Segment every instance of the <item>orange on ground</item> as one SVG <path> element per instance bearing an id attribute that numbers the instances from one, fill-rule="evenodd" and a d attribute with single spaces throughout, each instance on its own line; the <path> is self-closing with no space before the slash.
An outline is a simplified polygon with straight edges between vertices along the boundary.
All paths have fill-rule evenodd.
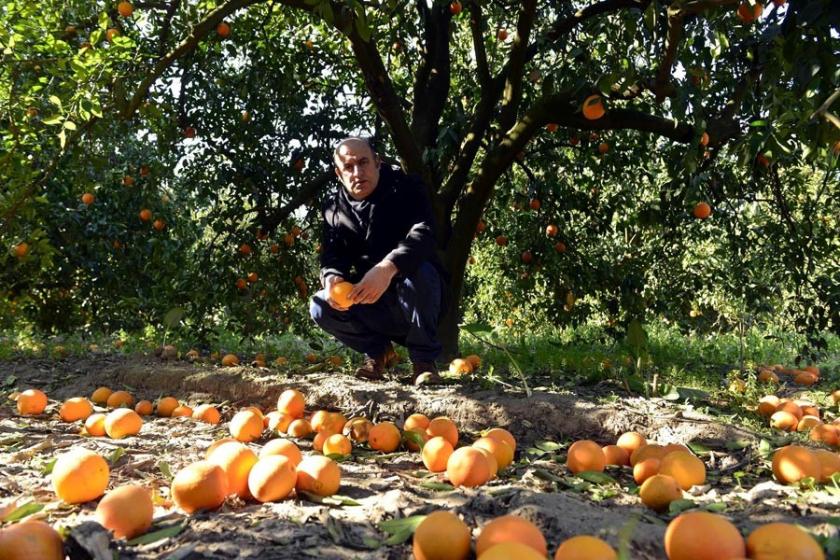
<path id="1" fill-rule="evenodd" d="M 456 358 L 450 363 L 449 368 L 449 373 L 455 375 L 461 375 L 468 374 L 472 372 L 472 364 L 464 359 L 460 358 Z"/>
<path id="2" fill-rule="evenodd" d="M 349 282 L 344 281 L 333 284 L 330 289 L 330 297 L 335 303 L 341 307 L 348 308 L 352 306 L 355 303 L 348 297 L 354 286 Z"/>
<path id="3" fill-rule="evenodd" d="M 830 424 L 821 424 L 813 427 L 809 433 L 809 440 L 817 442 L 821 442 L 834 447 L 838 446 L 840 443 L 840 427 L 835 423 Z"/>
<path id="4" fill-rule="evenodd" d="M 477 560 L 509 560 L 513 559 L 520 560 L 545 560 L 545 556 L 538 553 L 531 547 L 518 542 L 504 542 L 492 546 L 479 556 Z"/>
<path id="5" fill-rule="evenodd" d="M 88 399 L 81 397 L 76 397 L 67 400 L 62 404 L 59 411 L 59 415 L 62 421 L 67 422 L 74 422 L 78 420 L 83 420 L 90 416 L 93 412 L 93 408 Z"/>
<path id="6" fill-rule="evenodd" d="M 427 469 L 432 472 L 442 472 L 446 470 L 447 463 L 454 450 L 452 444 L 447 440 L 439 435 L 428 440 L 423 447 L 421 454 L 422 460 Z"/>
<path id="7" fill-rule="evenodd" d="M 770 418 L 770 426 L 777 429 L 787 431 L 795 431 L 799 421 L 795 415 L 785 410 L 777 410 Z"/>
<path id="8" fill-rule="evenodd" d="M 16 404 L 19 415 L 38 415 L 42 413 L 46 407 L 48 401 L 45 393 L 37 389 L 27 389 L 19 394 L 16 399 Z"/>
<path id="9" fill-rule="evenodd" d="M 491 470 L 485 457 L 480 450 L 470 447 L 462 447 L 454 451 L 450 456 L 447 462 L 446 471 L 446 477 L 455 487 L 462 486 L 474 487 L 486 483 L 491 477 Z"/>
<path id="10" fill-rule="evenodd" d="M 303 438 L 311 435 L 314 431 L 310 423 L 305 419 L 301 418 L 292 421 L 289 425 L 287 432 L 289 436 Z"/>
<path id="11" fill-rule="evenodd" d="M 391 422 L 382 422 L 373 426 L 368 433 L 368 444 L 372 449 L 388 453 L 395 451 L 399 447 L 401 439 L 401 433 L 397 427 Z"/>
<path id="12" fill-rule="evenodd" d="M 607 543 L 601 539 L 593 536 L 585 535 L 578 535 L 562 542 L 556 551 L 554 556 L 554 560 L 617 560 L 618 556 L 614 549 Z"/>
<path id="13" fill-rule="evenodd" d="M 287 498 L 296 485 L 297 475 L 295 468 L 287 457 L 283 455 L 270 455 L 258 460 L 252 467 L 248 476 L 248 485 L 251 495 L 260 502 L 278 501 Z"/>
<path id="14" fill-rule="evenodd" d="M 85 422 L 85 429 L 89 435 L 96 437 L 101 437 L 106 435 L 104 422 L 105 422 L 106 415 L 102 413 L 94 413 L 87 418 Z"/>
<path id="15" fill-rule="evenodd" d="M 174 409 L 172 412 L 171 417 L 192 417 L 193 413 L 193 409 L 187 405 L 182 404 Z"/>
<path id="16" fill-rule="evenodd" d="M 260 419 L 262 422 L 264 419 L 264 415 L 260 407 L 256 405 L 252 405 L 250 406 L 245 407 L 240 411 L 250 411 L 255 413 Z"/>
<path id="17" fill-rule="evenodd" d="M 704 511 L 692 511 L 680 515 L 670 522 L 666 530 L 664 541 L 666 553 L 669 560 L 720 560 L 726 558 L 735 559 L 745 557 L 746 553 L 744 540 L 737 528 L 724 517 Z"/>
<path id="18" fill-rule="evenodd" d="M 367 443 L 370 430 L 374 424 L 364 417 L 355 417 L 347 421 L 344 426 L 341 433 L 347 436 L 357 443 Z"/>
<path id="19" fill-rule="evenodd" d="M 766 369 L 761 371 L 758 375 L 757 380 L 764 383 L 770 383 L 779 384 L 779 376 L 774 372 Z"/>
<path id="20" fill-rule="evenodd" d="M 661 459 L 657 457 L 648 457 L 636 462 L 633 466 L 633 475 L 634 479 L 637 484 L 642 484 L 651 477 L 659 473 L 661 463 Z"/>
<path id="21" fill-rule="evenodd" d="M 327 429 L 329 422 L 329 416 L 330 412 L 322 409 L 314 412 L 310 418 L 309 422 L 313 429 L 317 432 Z"/>
<path id="22" fill-rule="evenodd" d="M 497 427 L 489 430 L 489 431 L 482 433 L 482 437 L 488 437 L 493 438 L 508 444 L 515 454 L 516 446 L 516 441 L 513 435 L 507 430 L 502 428 Z"/>
<path id="23" fill-rule="evenodd" d="M 828 482 L 828 481 L 832 475 L 840 471 L 840 455 L 834 452 L 824 449 L 814 449 L 812 452 L 817 458 L 821 466 L 821 473 L 818 481 L 822 483 Z"/>
<path id="24" fill-rule="evenodd" d="M 747 552 L 751 560 L 824 560 L 825 555 L 821 546 L 811 535 L 801 528 L 793 524 L 777 522 L 763 525 L 752 531 L 746 541 Z"/>
<path id="25" fill-rule="evenodd" d="M 530 547 L 544 558 L 548 555 L 546 541 L 540 529 L 525 518 L 513 515 L 505 515 L 494 519 L 484 526 L 478 536 L 476 543 L 476 554 L 480 559 L 484 552 L 493 546 L 502 543 L 516 542 Z"/>
<path id="26" fill-rule="evenodd" d="M 235 494 L 244 499 L 250 497 L 248 486 L 248 476 L 251 469 L 258 459 L 257 455 L 243 443 L 237 442 L 226 442 L 219 446 L 209 454 L 207 461 L 219 466 L 225 473 L 229 495 Z"/>
<path id="27" fill-rule="evenodd" d="M 412 550 L 416 560 L 465 560 L 470 556 L 471 534 L 469 527 L 458 517 L 454 513 L 444 510 L 438 510 L 426 516 L 416 528 L 413 537 Z"/>
<path id="28" fill-rule="evenodd" d="M 701 219 L 705 219 L 709 217 L 712 213 L 711 208 L 709 204 L 705 202 L 698 202 L 695 206 L 692 212 L 695 218 Z"/>
<path id="29" fill-rule="evenodd" d="M 440 436 L 448 440 L 453 447 L 457 445 L 459 436 L 457 427 L 453 421 L 447 417 L 438 417 L 431 420 L 426 430 L 426 434 L 431 437 Z"/>
<path id="30" fill-rule="evenodd" d="M 152 499 L 148 489 L 137 485 L 124 485 L 108 492 L 98 504 L 95 513 L 95 518 L 100 524 L 113 533 L 115 537 L 123 539 L 131 539 L 147 532 L 152 523 L 154 510 Z"/>
<path id="31" fill-rule="evenodd" d="M 667 451 L 664 446 L 654 443 L 653 443 L 643 445 L 631 454 L 630 459 L 630 465 L 633 466 L 640 461 L 649 458 L 656 458 L 660 459 L 666 455 Z"/>
<path id="32" fill-rule="evenodd" d="M 616 445 L 607 445 L 602 448 L 606 461 L 606 465 L 625 466 L 629 466 L 630 455 L 625 449 Z"/>
<path id="33" fill-rule="evenodd" d="M 134 410 L 127 408 L 120 408 L 108 413 L 105 418 L 104 423 L 105 430 L 108 436 L 113 439 L 121 439 L 125 437 L 138 434 L 140 431 L 143 423 L 142 419 Z"/>
<path id="34" fill-rule="evenodd" d="M 623 433 L 617 440 L 616 445 L 624 449 L 631 455 L 639 448 L 647 444 L 646 438 L 638 432 L 632 431 Z"/>
<path id="35" fill-rule="evenodd" d="M 472 365 L 472 369 L 475 370 L 481 366 L 482 362 L 481 357 L 476 354 L 472 354 L 465 357 L 464 359 Z"/>
<path id="36" fill-rule="evenodd" d="M 238 442 L 235 438 L 230 437 L 227 437 L 216 440 L 209 445 L 205 451 L 205 459 L 208 459 L 214 450 L 220 446 L 225 443 L 232 442 Z"/>
<path id="37" fill-rule="evenodd" d="M 773 413 L 775 413 L 779 405 L 779 398 L 774 395 L 768 395 L 763 397 L 759 401 L 758 412 L 761 416 L 768 417 L 772 416 Z"/>
<path id="38" fill-rule="evenodd" d="M 593 471 L 602 472 L 606 465 L 606 459 L 603 451 L 600 445 L 590 440 L 580 440 L 573 443 L 568 449 L 566 465 L 573 474 L 577 474 L 586 471 Z"/>
<path id="39" fill-rule="evenodd" d="M 90 398 L 91 401 L 96 404 L 102 405 L 106 404 L 108 399 L 112 393 L 111 389 L 107 387 L 98 387 L 92 394 Z"/>
<path id="40" fill-rule="evenodd" d="M 706 468 L 704 463 L 698 457 L 687 451 L 677 451 L 668 454 L 662 459 L 659 470 L 659 474 L 672 476 L 679 484 L 683 490 L 688 490 L 693 486 L 705 483 L 706 477 Z"/>
<path id="41" fill-rule="evenodd" d="M 340 434 L 347 422 L 347 420 L 345 416 L 339 412 L 329 412 L 326 416 L 323 426 L 326 429 Z"/>
<path id="42" fill-rule="evenodd" d="M 228 494 L 228 487 L 226 474 L 221 467 L 208 461 L 199 461 L 189 465 L 178 472 L 171 483 L 171 496 L 180 509 L 189 514 L 202 510 L 214 510 L 220 507 Z"/>
<path id="43" fill-rule="evenodd" d="M 268 456 L 277 455 L 285 456 L 295 469 L 302 460 L 302 455 L 300 450 L 296 444 L 288 440 L 278 438 L 267 442 L 260 451 L 259 456 L 260 459 Z"/>
<path id="44" fill-rule="evenodd" d="M 232 354 L 226 354 L 221 361 L 221 365 L 224 367 L 233 367 L 239 365 L 239 359 L 236 355 Z"/>
<path id="45" fill-rule="evenodd" d="M 229 430 L 232 436 L 239 441 L 246 442 L 256 441 L 261 436 L 263 429 L 263 422 L 261 416 L 252 410 L 241 410 L 234 415 L 229 424 Z"/>
<path id="46" fill-rule="evenodd" d="M 772 468 L 774 475 L 778 481 L 784 484 L 792 484 L 806 477 L 811 477 L 815 479 L 819 479 L 821 474 L 821 465 L 819 460 L 809 448 L 795 445 L 788 445 L 777 450 L 774 454 L 772 460 Z"/>
<path id="47" fill-rule="evenodd" d="M 22 522 L 13 524 L 0 530 L 0 550 L 3 560 L 61 560 L 65 558 L 62 539 L 59 533 L 44 521 L 28 519 Z"/>
<path id="48" fill-rule="evenodd" d="M 277 403 L 277 411 L 281 412 L 288 415 L 293 419 L 302 418 L 304 414 L 305 404 L 305 399 L 303 394 L 299 391 L 295 389 L 287 389 L 280 394 Z"/>
<path id="49" fill-rule="evenodd" d="M 193 418 L 202 422 L 214 425 L 219 423 L 221 419 L 221 415 L 217 408 L 209 404 L 201 404 L 194 409 L 192 415 Z"/>
<path id="50" fill-rule="evenodd" d="M 143 416 L 148 416 L 152 414 L 154 410 L 154 406 L 151 401 L 147 400 L 142 400 L 137 402 L 135 406 L 135 411 L 138 415 Z"/>
<path id="51" fill-rule="evenodd" d="M 60 499 L 67 503 L 73 504 L 87 502 L 99 498 L 105 491 L 108 484 L 110 471 L 106 460 L 92 451 L 82 448 L 72 448 L 71 450 L 59 456 L 54 464 L 51 476 L 53 488 Z"/>
<path id="52" fill-rule="evenodd" d="M 337 433 L 331 430 L 323 429 L 325 430 L 318 431 L 313 439 L 313 449 L 319 452 L 323 452 L 323 445 L 327 438 Z"/>
<path id="53" fill-rule="evenodd" d="M 801 419 L 796 426 L 796 431 L 801 432 L 810 431 L 814 427 L 823 423 L 819 417 L 810 415 L 804 415 Z"/>
<path id="54" fill-rule="evenodd" d="M 346 456 L 351 454 L 352 450 L 352 444 L 348 438 L 341 434 L 332 434 L 324 442 L 322 452 L 325 455 L 335 455 Z"/>
<path id="55" fill-rule="evenodd" d="M 133 396 L 126 391 L 119 390 L 111 393 L 106 402 L 106 406 L 109 408 L 113 408 L 126 407 L 130 408 L 134 406 L 135 400 Z"/>
<path id="56" fill-rule="evenodd" d="M 642 503 L 655 511 L 660 512 L 667 510 L 671 502 L 682 498 L 682 490 L 679 484 L 673 477 L 662 474 L 657 474 L 650 477 L 642 483 L 639 493 Z"/>
<path id="57" fill-rule="evenodd" d="M 290 424 L 294 419 L 288 414 L 275 410 L 265 415 L 264 419 L 264 427 L 271 431 L 282 433 L 286 433 Z"/>
<path id="58" fill-rule="evenodd" d="M 337 463 L 331 459 L 322 455 L 312 455 L 303 459 L 297 468 L 297 475 L 296 490 L 308 492 L 324 497 L 334 495 L 338 490 L 340 486 L 341 471 Z"/>
<path id="59" fill-rule="evenodd" d="M 813 385 L 817 383 L 819 379 L 814 373 L 804 372 L 797 375 L 794 379 L 794 383 L 798 385 L 809 386 Z"/>
<path id="60" fill-rule="evenodd" d="M 597 120 L 604 116 L 606 112 L 601 99 L 600 95 L 595 94 L 589 96 L 584 100 L 582 108 L 582 113 L 587 120 Z"/>
<path id="61" fill-rule="evenodd" d="M 157 408 L 157 415 L 160 417 L 170 417 L 172 413 L 180 404 L 178 400 L 173 397 L 168 396 L 162 398 L 158 400 L 156 410 Z"/>
<path id="62" fill-rule="evenodd" d="M 473 447 L 476 449 L 483 455 L 486 461 L 489 471 L 489 476 L 488 480 L 492 480 L 496 478 L 499 469 L 497 461 L 495 457 L 491 452 L 486 449 L 479 447 Z"/>
<path id="63" fill-rule="evenodd" d="M 819 420 L 820 416 L 820 412 L 818 407 L 812 404 L 808 403 L 801 403 L 800 407 L 803 413 L 803 417 L 808 415 L 817 417 Z"/>
<path id="64" fill-rule="evenodd" d="M 783 400 L 785 401 L 781 401 L 776 411 L 786 411 L 791 413 L 796 417 L 797 421 L 802 418 L 803 414 L 801 407 L 797 403 L 787 400 Z"/>
<path id="65" fill-rule="evenodd" d="M 510 446 L 506 443 L 490 437 L 481 437 L 473 443 L 473 447 L 482 448 L 492 453 L 496 460 L 499 471 L 512 464 L 514 453 Z"/>

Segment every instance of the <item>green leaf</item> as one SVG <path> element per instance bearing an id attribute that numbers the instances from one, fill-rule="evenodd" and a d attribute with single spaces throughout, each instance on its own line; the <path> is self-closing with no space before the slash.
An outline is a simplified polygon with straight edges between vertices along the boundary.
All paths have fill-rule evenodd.
<path id="1" fill-rule="evenodd" d="M 166 327 L 171 328 L 175 328 L 179 324 L 186 313 L 185 309 L 181 307 L 176 307 L 169 310 L 165 315 L 163 319 L 163 323 Z"/>
<path id="2" fill-rule="evenodd" d="M 713 502 L 715 503 L 706 504 L 703 508 L 711 512 L 720 513 L 726 511 L 727 507 L 726 503 L 720 502 Z"/>
<path id="3" fill-rule="evenodd" d="M 185 520 L 181 523 L 155 531 L 127 541 L 127 544 L 131 546 L 151 544 L 158 541 L 176 536 L 182 532 L 186 528 L 189 523 L 189 519 L 183 519 Z"/>
<path id="4" fill-rule="evenodd" d="M 34 502 L 29 502 L 16 508 L 1 518 L 0 521 L 7 522 L 14 522 L 41 511 L 47 505 Z"/>
<path id="5" fill-rule="evenodd" d="M 108 462 L 113 465 L 122 457 L 126 454 L 125 448 L 118 447 L 112 451 L 108 459 Z"/>
<path id="6" fill-rule="evenodd" d="M 471 324 L 461 325 L 460 329 L 475 335 L 483 333 L 487 334 L 492 333 L 493 329 L 489 324 L 485 323 L 469 323 Z"/>
<path id="7" fill-rule="evenodd" d="M 425 443 L 425 441 L 420 433 L 409 430 L 404 431 L 402 436 L 403 440 L 408 442 L 413 443 L 419 446 L 421 450 Z"/>
<path id="8" fill-rule="evenodd" d="M 600 485 L 605 484 L 612 484 L 617 483 L 615 479 L 606 473 L 594 471 L 585 471 L 577 474 L 577 477 L 592 483 Z"/>
<path id="9" fill-rule="evenodd" d="M 55 464 L 57 460 L 57 458 L 53 458 L 42 466 L 41 471 L 42 474 L 47 475 L 51 474 Z"/>
<path id="10" fill-rule="evenodd" d="M 156 464 L 161 473 L 168 481 L 172 481 L 174 477 L 172 473 L 170 465 L 165 461 L 160 461 Z"/>
<path id="11" fill-rule="evenodd" d="M 676 515 L 682 512 L 695 507 L 696 505 L 694 501 L 686 499 L 678 499 L 680 500 L 675 500 L 670 503 L 668 511 L 671 516 Z"/>
<path id="12" fill-rule="evenodd" d="M 302 491 L 298 491 L 297 494 L 308 501 L 325 505 L 346 506 L 360 506 L 363 505 L 349 497 L 339 495 L 335 495 L 324 497 L 310 492 Z"/>
<path id="13" fill-rule="evenodd" d="M 543 451 L 550 452 L 554 452 L 560 450 L 563 446 L 555 442 L 549 441 L 539 441 L 535 443 L 535 447 Z"/>
<path id="14" fill-rule="evenodd" d="M 18 378 L 14 375 L 10 374 L 4 378 L 3 385 L 3 387 L 10 387 L 14 386 Z"/>
<path id="15" fill-rule="evenodd" d="M 427 482 L 423 482 L 418 485 L 421 487 L 435 491 L 442 492 L 450 492 L 455 490 L 455 487 L 448 483 L 445 483 L 433 481 L 429 481 Z"/>
<path id="16" fill-rule="evenodd" d="M 60 98 L 59 98 L 55 95 L 50 95 L 49 97 L 49 101 L 58 107 L 59 110 L 62 110 L 62 102 Z"/>
<path id="17" fill-rule="evenodd" d="M 63 116 L 59 114 L 52 116 L 42 120 L 43 124 L 52 126 L 61 124 L 63 121 Z"/>
<path id="18" fill-rule="evenodd" d="M 764 120 L 755 120 L 750 123 L 749 126 L 754 128 L 757 127 L 765 127 L 768 123 Z"/>
<path id="19" fill-rule="evenodd" d="M 417 526 L 428 516 L 424 515 L 416 515 L 405 518 L 390 520 L 381 522 L 378 526 L 379 530 L 390 535 L 384 542 L 388 545 L 395 545 L 404 543 L 412 536 Z"/>
<path id="20" fill-rule="evenodd" d="M 78 129 L 75 123 L 69 120 L 66 121 L 64 121 L 63 126 L 65 129 L 74 131 Z"/>

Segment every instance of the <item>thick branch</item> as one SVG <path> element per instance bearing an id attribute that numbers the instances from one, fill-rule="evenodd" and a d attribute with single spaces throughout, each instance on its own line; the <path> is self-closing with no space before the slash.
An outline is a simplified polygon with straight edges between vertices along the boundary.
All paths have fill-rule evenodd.
<path id="1" fill-rule="evenodd" d="M 515 121 L 521 98 L 523 73 L 526 60 L 528 42 L 534 22 L 536 9 L 536 0 L 523 0 L 517 25 L 517 31 L 511 51 L 508 66 L 499 122 L 502 130 L 508 130 Z"/>
<path id="2" fill-rule="evenodd" d="M 425 55 L 416 75 L 411 127 L 415 140 L 423 150 L 434 145 L 437 137 L 439 121 L 449 95 L 451 67 L 449 52 L 450 34 L 449 20 L 451 16 L 447 5 L 433 5 L 431 9 L 427 8 L 425 3 L 419 1 L 418 8 L 424 27 Z"/>
<path id="3" fill-rule="evenodd" d="M 490 86 L 491 79 L 483 37 L 482 31 L 483 17 L 480 4 L 476 2 L 469 3 L 469 9 L 471 14 L 470 21 L 470 25 L 473 43 L 473 47 L 476 63 L 478 78 L 481 91 L 487 90 Z"/>

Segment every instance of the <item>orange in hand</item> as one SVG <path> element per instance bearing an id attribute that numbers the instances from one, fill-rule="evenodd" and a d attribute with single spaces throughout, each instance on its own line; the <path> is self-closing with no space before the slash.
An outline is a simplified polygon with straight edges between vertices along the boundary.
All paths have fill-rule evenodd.
<path id="1" fill-rule="evenodd" d="M 338 305 L 344 308 L 348 308 L 353 305 L 354 302 L 348 297 L 354 285 L 349 282 L 343 281 L 332 285 L 329 291 L 331 299 Z"/>

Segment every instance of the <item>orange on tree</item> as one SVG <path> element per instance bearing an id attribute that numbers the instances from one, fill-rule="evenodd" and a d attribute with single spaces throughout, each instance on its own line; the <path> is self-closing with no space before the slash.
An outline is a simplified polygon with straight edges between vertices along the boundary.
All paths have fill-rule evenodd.
<path id="1" fill-rule="evenodd" d="M 559 230 L 558 226 L 554 224 L 548 224 L 550 225 L 546 226 L 545 232 L 546 236 L 550 237 L 554 237 L 558 234 Z"/>
<path id="2" fill-rule="evenodd" d="M 594 94 L 587 97 L 583 102 L 582 109 L 583 116 L 588 120 L 597 120 L 603 117 L 606 112 L 600 95 Z"/>
<path id="3" fill-rule="evenodd" d="M 63 501 L 70 504 L 84 503 L 98 498 L 103 495 L 108 484 L 110 472 L 108 465 L 104 458 L 92 451 L 78 447 L 65 452 L 56 459 L 51 474 L 51 482 L 56 495 Z"/>
<path id="4" fill-rule="evenodd" d="M 235 283 L 236 288 L 240 290 L 246 290 L 248 286 L 246 279 L 242 278 L 237 278 L 236 282 Z"/>
<path id="5" fill-rule="evenodd" d="M 84 204 L 88 206 L 92 204 L 95 200 L 95 195 L 91 194 L 93 193 L 86 192 L 81 196 L 81 200 Z"/>
<path id="6" fill-rule="evenodd" d="M 679 484 L 673 477 L 662 474 L 656 474 L 646 479 L 642 484 L 640 488 L 639 493 L 642 503 L 655 511 L 660 512 L 667 510 L 671 502 L 682 498 L 682 490 Z"/>
<path id="7" fill-rule="evenodd" d="M 460 1 L 456 0 L 454 0 L 454 1 L 450 3 L 449 8 L 451 14 L 453 15 L 457 15 L 461 13 L 462 9 L 462 5 Z"/>
<path id="8" fill-rule="evenodd" d="M 138 215 L 140 220 L 144 222 L 148 222 L 152 218 L 152 214 L 151 210 L 145 208 L 140 211 Z"/>
<path id="9" fill-rule="evenodd" d="M 490 548 L 501 543 L 515 542 L 529 547 L 535 551 L 544 558 L 548 555 L 547 548 L 547 543 L 540 529 L 530 521 L 522 517 L 514 515 L 505 515 L 494 519 L 482 527 L 476 542 L 476 555 L 480 558 Z"/>
<path id="10" fill-rule="evenodd" d="M 401 434 L 398 428 L 391 422 L 381 422 L 373 426 L 368 433 L 368 444 L 372 449 L 388 453 L 395 451 L 399 447 L 401 440 Z"/>
<path id="11" fill-rule="evenodd" d="M 67 399 L 61 406 L 59 412 L 60 419 L 64 422 L 74 422 L 78 420 L 86 420 L 93 412 L 93 408 L 88 399 L 81 397 Z"/>
<path id="12" fill-rule="evenodd" d="M 722 516 L 703 511 L 692 511 L 681 514 L 669 523 L 664 538 L 665 551 L 669 560 L 720 560 L 724 558 L 744 558 L 746 554 L 745 542 L 739 531 L 732 523 Z"/>
<path id="13" fill-rule="evenodd" d="M 763 10 L 762 4 L 758 1 L 753 5 L 746 1 L 744 1 L 739 6 L 737 10 L 737 14 L 740 20 L 745 24 L 751 23 L 757 20 L 760 16 Z"/>
<path id="14" fill-rule="evenodd" d="M 573 443 L 568 449 L 567 456 L 566 465 L 573 474 L 577 474 L 586 471 L 592 471 L 603 472 L 606 465 L 606 458 L 601 446 L 590 440 L 580 440 Z"/>
<path id="15" fill-rule="evenodd" d="M 418 525 L 413 535 L 412 549 L 415 560 L 466 560 L 470 554 L 471 536 L 469 527 L 458 517 L 454 513 L 444 510 L 438 510 L 426 516 Z"/>
<path id="16" fill-rule="evenodd" d="M 219 36 L 224 39 L 230 36 L 231 30 L 230 25 L 226 22 L 223 21 L 216 25 L 216 31 Z"/>
<path id="17" fill-rule="evenodd" d="M 521 252 L 521 261 L 525 264 L 529 264 L 533 261 L 533 257 L 532 253 L 528 250 Z"/>
<path id="18" fill-rule="evenodd" d="M 708 145 L 709 143 L 710 138 L 707 132 L 704 131 L 701 136 L 699 144 L 704 147 Z"/>
<path id="19" fill-rule="evenodd" d="M 243 443 L 237 442 L 225 442 L 214 449 L 207 458 L 209 462 L 219 466 L 223 470 L 226 477 L 228 495 L 234 494 L 244 499 L 250 497 L 248 486 L 248 476 L 251 469 L 258 459 L 257 455 Z"/>
<path id="20" fill-rule="evenodd" d="M 354 302 L 348 297 L 350 292 L 353 288 L 353 284 L 349 282 L 343 281 L 333 284 L 330 288 L 330 298 L 338 305 L 345 308 L 348 308 L 352 306 Z"/>
<path id="21" fill-rule="evenodd" d="M 446 470 L 446 477 L 452 485 L 457 487 L 462 486 L 472 487 L 479 486 L 490 480 L 492 475 L 490 467 L 487 460 L 481 450 L 471 447 L 463 447 L 454 450 L 447 461 Z"/>
<path id="22" fill-rule="evenodd" d="M 565 253 L 567 248 L 566 244 L 562 241 L 558 241 L 554 246 L 555 251 L 559 253 Z"/>
<path id="23" fill-rule="evenodd" d="M 500 235 L 496 237 L 495 241 L 497 245 L 501 246 L 505 246 L 508 244 L 508 240 L 506 236 L 502 235 Z"/>
<path id="24" fill-rule="evenodd" d="M 156 231 L 160 231 L 164 230 L 166 226 L 166 222 L 162 219 L 158 218 L 153 223 L 153 227 Z"/>
<path id="25" fill-rule="evenodd" d="M 123 17 L 130 17 L 133 12 L 133 5 L 129 2 L 125 0 L 118 3 L 117 9 L 119 14 Z"/>
<path id="26" fill-rule="evenodd" d="M 15 256 L 19 259 L 26 257 L 29 252 L 29 244 L 25 242 L 20 242 L 13 247 L 13 252 Z"/>
<path id="27" fill-rule="evenodd" d="M 295 468 L 301 462 L 303 457 L 299 448 L 295 443 L 285 439 L 277 438 L 267 442 L 260 451 L 259 456 L 260 459 L 267 456 L 276 455 L 284 455 Z"/>
<path id="28" fill-rule="evenodd" d="M 19 394 L 16 398 L 16 407 L 20 415 L 30 416 L 42 414 L 47 405 L 48 401 L 46 394 L 38 389 L 27 389 Z"/>
<path id="29" fill-rule="evenodd" d="M 104 422 L 105 431 L 108 436 L 113 439 L 121 439 L 125 437 L 138 434 L 140 432 L 143 422 L 140 416 L 134 410 L 126 408 L 120 408 L 113 411 L 106 415 Z"/>
<path id="30" fill-rule="evenodd" d="M 180 470 L 175 476 L 171 484 L 170 493 L 174 501 L 179 508 L 188 514 L 192 514 L 199 511 L 217 509 L 223 504 L 228 494 L 227 476 L 221 467 L 208 461 L 197 461 Z"/>
<path id="31" fill-rule="evenodd" d="M 269 455 L 258 460 L 252 467 L 248 476 L 248 487 L 251 494 L 255 499 L 263 503 L 281 500 L 287 497 L 295 487 L 297 476 L 295 468 L 291 461 L 284 455 Z"/>
<path id="32" fill-rule="evenodd" d="M 443 437 L 438 436 L 430 439 L 424 444 L 421 453 L 422 460 L 427 469 L 431 472 L 442 472 L 446 470 L 447 465 L 449 458 L 454 451 L 452 444 Z"/>
<path id="33" fill-rule="evenodd" d="M 556 551 L 554 556 L 554 560 L 573 560 L 577 559 L 594 560 L 617 560 L 618 556 L 616 552 L 608 543 L 601 539 L 590 535 L 579 535 L 570 538 L 562 542 Z"/>
<path id="34" fill-rule="evenodd" d="M 154 507 L 150 493 L 148 489 L 138 485 L 124 485 L 107 492 L 97 506 L 95 513 L 96 520 L 104 527 L 113 533 L 116 538 L 125 539 L 131 539 L 146 533 L 152 525 Z"/>
<path id="35" fill-rule="evenodd" d="M 557 131 L 559 127 L 560 126 L 556 123 L 548 123 L 545 128 L 548 132 L 553 133 Z"/>
<path id="36" fill-rule="evenodd" d="M 251 246 L 247 243 L 242 243 L 244 244 L 241 244 L 238 250 L 241 255 L 247 256 L 252 254 L 252 250 Z"/>
<path id="37" fill-rule="evenodd" d="M 711 208 L 709 204 L 705 202 L 698 202 L 695 206 L 692 212 L 695 218 L 701 219 L 705 219 L 709 217 L 712 212 Z"/>
<path id="38" fill-rule="evenodd" d="M 821 545 L 808 533 L 798 526 L 790 523 L 777 522 L 763 525 L 757 528 L 750 533 L 746 541 L 746 547 L 749 558 L 753 560 L 825 560 L 825 554 Z"/>
<path id="39" fill-rule="evenodd" d="M 135 184 L 135 180 L 133 176 L 129 175 L 125 175 L 122 180 L 122 184 L 125 186 L 129 187 L 134 185 Z"/>
<path id="40" fill-rule="evenodd" d="M 44 521 L 29 519 L 0 529 L 0 553 L 3 560 L 64 560 L 65 556 L 62 539 L 59 533 Z"/>
<path id="41" fill-rule="evenodd" d="M 340 487 L 341 472 L 337 463 L 331 459 L 322 455 L 312 455 L 303 459 L 297 468 L 297 475 L 296 490 L 308 492 L 324 497 L 334 495 Z"/>
<path id="42" fill-rule="evenodd" d="M 254 272 L 249 272 L 246 277 L 248 283 L 255 283 L 257 282 L 259 278 L 258 273 Z"/>
<path id="43" fill-rule="evenodd" d="M 605 142 L 600 142 L 598 148 L 598 152 L 602 155 L 606 154 L 609 151 L 610 147 L 609 143 Z"/>

